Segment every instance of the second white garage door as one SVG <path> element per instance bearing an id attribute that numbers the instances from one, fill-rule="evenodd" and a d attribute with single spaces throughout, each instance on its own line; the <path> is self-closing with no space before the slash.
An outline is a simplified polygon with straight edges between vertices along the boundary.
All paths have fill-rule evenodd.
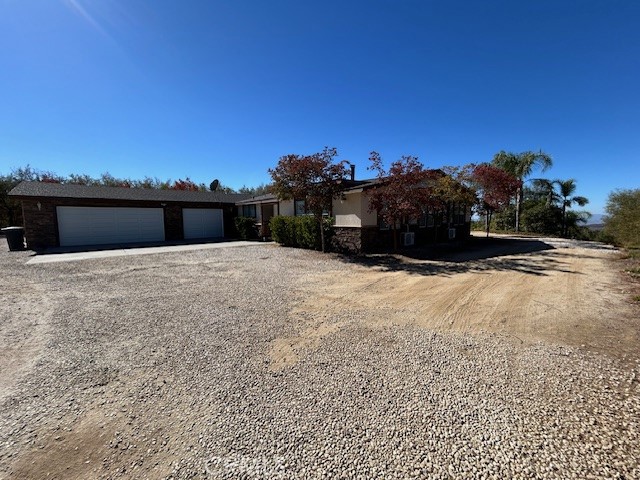
<path id="1" fill-rule="evenodd" d="M 163 208 L 106 207 L 83 207 L 61 206 L 57 208 L 58 230 L 61 246 L 98 245 L 128 243 L 165 241 Z"/>
<path id="2" fill-rule="evenodd" d="M 224 236 L 223 217 L 223 213 L 221 209 L 189 209 L 185 208 L 182 210 L 183 216 L 184 238 L 187 239 L 218 238 Z"/>

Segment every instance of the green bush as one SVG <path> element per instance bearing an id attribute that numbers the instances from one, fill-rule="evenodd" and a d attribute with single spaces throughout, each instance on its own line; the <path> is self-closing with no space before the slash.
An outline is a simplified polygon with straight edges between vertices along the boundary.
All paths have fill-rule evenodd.
<path id="1" fill-rule="evenodd" d="M 295 217 L 277 216 L 271 218 L 270 225 L 271 235 L 274 241 L 284 246 L 293 247 L 297 246 L 296 240 L 295 225 L 291 219 L 295 219 Z"/>
<path id="2" fill-rule="evenodd" d="M 284 246 L 291 247 L 297 247 L 317 250 L 321 250 L 321 238 L 319 225 L 315 217 L 309 216 L 276 216 L 271 219 L 270 224 L 271 235 L 274 241 Z M 323 225 L 325 236 L 325 245 L 329 247 L 333 233 L 332 223 L 331 219 L 324 219 Z"/>
<path id="3" fill-rule="evenodd" d="M 471 230 L 482 231 L 486 230 L 485 229 L 485 224 L 484 219 L 480 219 L 482 220 L 472 220 L 471 225 Z"/>
<path id="4" fill-rule="evenodd" d="M 244 240 L 257 239 L 258 235 L 256 227 L 256 222 L 254 218 L 240 216 L 234 219 L 236 229 L 240 238 Z"/>
<path id="5" fill-rule="evenodd" d="M 510 205 L 503 210 L 499 212 L 495 212 L 492 216 L 492 220 L 491 229 L 499 231 L 515 231 L 515 207 Z M 484 224 L 481 230 L 485 229 Z"/>
<path id="6" fill-rule="evenodd" d="M 604 232 L 615 239 L 615 243 L 629 248 L 636 247 L 640 247 L 640 189 L 616 190 L 609 195 L 606 207 L 607 216 L 605 220 Z"/>
<path id="7" fill-rule="evenodd" d="M 559 235 L 562 222 L 562 211 L 558 208 L 554 206 L 549 206 L 542 203 L 532 205 L 523 212 L 520 218 L 523 230 L 527 232 L 551 235 Z"/>

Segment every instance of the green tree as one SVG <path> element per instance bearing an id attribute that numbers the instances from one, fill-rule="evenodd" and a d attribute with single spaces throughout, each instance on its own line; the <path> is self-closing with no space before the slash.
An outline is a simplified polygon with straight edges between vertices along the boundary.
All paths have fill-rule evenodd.
<path id="1" fill-rule="evenodd" d="M 523 188 L 523 199 L 533 199 L 537 201 L 544 201 L 547 207 L 560 202 L 560 198 L 555 188 L 557 182 L 544 178 L 540 178 L 532 180 L 532 188 Z M 523 209 L 526 207 L 524 204 Z"/>
<path id="2" fill-rule="evenodd" d="M 538 166 L 543 172 L 552 166 L 552 158 L 547 154 L 541 151 L 537 152 L 528 151 L 516 154 L 516 153 L 501 151 L 494 155 L 492 163 L 496 166 L 506 171 L 520 180 L 522 185 L 525 178 L 529 177 Z M 516 204 L 515 215 L 515 231 L 519 232 L 522 197 L 522 186 L 515 192 L 515 200 Z"/>
<path id="3" fill-rule="evenodd" d="M 238 188 L 238 193 L 245 194 L 249 194 L 253 196 L 258 196 L 267 194 L 271 193 L 272 186 L 269 184 L 262 183 L 256 187 L 248 187 L 244 184 L 239 190 Z"/>
<path id="4" fill-rule="evenodd" d="M 604 218 L 605 225 L 604 229 L 605 233 L 612 236 L 618 244 L 628 247 L 640 247 L 640 189 L 626 189 L 622 190 L 617 190 L 609 194 L 606 209 L 607 216 Z"/>
<path id="5" fill-rule="evenodd" d="M 20 202 L 9 198 L 8 193 L 22 181 L 38 181 L 56 183 L 61 183 L 65 179 L 50 171 L 40 171 L 28 165 L 25 167 L 15 168 L 8 174 L 0 176 L 0 226 L 18 225 L 22 225 L 22 212 Z"/>
<path id="6" fill-rule="evenodd" d="M 567 236 L 567 208 L 570 208 L 574 204 L 581 206 L 586 205 L 589 201 L 586 197 L 578 196 L 573 196 L 577 187 L 575 179 L 569 179 L 567 180 L 555 180 L 554 182 L 559 188 L 559 196 L 561 197 L 562 219 L 562 227 L 561 232 L 562 236 Z M 571 217 L 575 219 L 580 217 Z"/>
<path id="7" fill-rule="evenodd" d="M 531 199 L 523 202 L 523 210 L 521 218 L 521 225 L 524 231 L 541 234 L 550 235 L 558 235 L 561 231 L 562 215 L 562 211 L 557 205 L 553 204 L 547 205 L 546 200 L 538 201 Z"/>
<path id="8" fill-rule="evenodd" d="M 570 238 L 585 239 L 589 239 L 589 229 L 585 225 L 591 216 L 591 212 L 583 211 L 568 210 L 566 213 L 565 222 L 566 237 Z"/>

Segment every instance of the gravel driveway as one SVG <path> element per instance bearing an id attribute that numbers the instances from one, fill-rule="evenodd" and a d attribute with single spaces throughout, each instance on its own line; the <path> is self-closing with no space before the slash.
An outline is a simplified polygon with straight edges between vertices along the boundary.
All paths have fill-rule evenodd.
<path id="1" fill-rule="evenodd" d="M 0 478 L 9 478 L 415 478 L 640 478 L 640 398 L 634 365 L 580 349 L 552 343 L 522 343 L 508 336 L 486 333 L 440 332 L 413 324 L 370 324 L 363 308 L 310 313 L 297 307 L 313 295 L 311 276 L 354 269 L 354 265 L 314 252 L 265 245 L 34 265 L 26 265 L 28 253 L 0 253 L 2 303 L 0 307 Z M 324 325 L 322 334 L 296 346 L 296 361 L 273 365 L 272 353 L 286 339 L 299 337 L 304 325 Z"/>

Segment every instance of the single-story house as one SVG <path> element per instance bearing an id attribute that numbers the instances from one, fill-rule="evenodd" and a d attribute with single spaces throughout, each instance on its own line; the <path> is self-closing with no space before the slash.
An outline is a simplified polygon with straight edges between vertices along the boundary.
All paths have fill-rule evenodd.
<path id="1" fill-rule="evenodd" d="M 332 241 L 335 249 L 353 252 L 368 252 L 388 249 L 393 245 L 392 228 L 384 223 L 375 210 L 369 212 L 369 192 L 381 183 L 379 179 L 355 180 L 352 172 L 352 178 L 343 180 L 344 188 L 339 197 L 333 200 L 330 214 L 334 219 L 334 235 Z M 471 229 L 471 206 L 451 202 L 444 210 L 436 211 L 426 207 L 422 217 L 410 220 L 409 225 L 401 226 L 401 244 L 405 246 L 414 245 L 424 245 L 432 243 L 459 242 L 469 238 Z M 263 195 L 242 200 L 236 203 L 238 216 L 255 218 L 261 236 L 266 237 L 270 235 L 268 224 L 270 218 L 276 215 L 294 216 L 307 214 L 304 199 L 280 200 L 274 195 Z"/>
<path id="2" fill-rule="evenodd" d="M 207 191 L 189 191 L 77 185 L 41 182 L 22 182 L 9 192 L 9 196 L 22 202 L 25 235 L 28 247 L 36 250 L 61 246 L 79 246 L 174 241 L 197 239 L 222 238 L 227 234 L 234 231 L 233 220 L 236 215 L 235 203 L 248 197 L 243 194 L 229 194 Z"/>

